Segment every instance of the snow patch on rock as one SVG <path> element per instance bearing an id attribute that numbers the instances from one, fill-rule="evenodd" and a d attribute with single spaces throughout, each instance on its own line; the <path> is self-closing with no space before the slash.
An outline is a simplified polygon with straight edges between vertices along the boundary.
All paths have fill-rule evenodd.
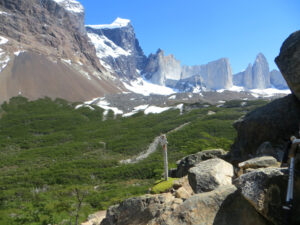
<path id="1" fill-rule="evenodd" d="M 8 41 L 9 40 L 1 36 L 0 37 L 0 45 L 6 44 Z"/>
<path id="2" fill-rule="evenodd" d="M 144 95 L 144 96 L 148 96 L 151 94 L 166 95 L 170 95 L 176 93 L 173 89 L 167 87 L 154 84 L 146 81 L 141 78 L 137 78 L 139 79 L 130 82 L 130 84 L 123 82 L 124 85 L 126 89 L 130 90 L 132 92 Z"/>
<path id="3" fill-rule="evenodd" d="M 68 11 L 72 12 L 73 13 L 82 13 L 84 12 L 84 8 L 78 1 L 74 0 L 52 0 L 54 1 L 64 8 Z"/>
<path id="4" fill-rule="evenodd" d="M 88 27 L 95 29 L 113 29 L 120 28 L 128 26 L 131 21 L 127 19 L 123 19 L 118 17 L 112 24 L 93 25 L 85 25 Z"/>
<path id="5" fill-rule="evenodd" d="M 88 36 L 90 40 L 95 47 L 97 56 L 101 59 L 102 58 L 110 57 L 117 58 L 122 55 L 127 56 L 131 55 L 131 51 L 127 51 L 122 48 L 118 46 L 113 42 L 103 35 L 101 36 L 98 35 L 93 33 L 88 33 Z M 103 63 L 103 61 L 100 62 L 105 66 Z"/>

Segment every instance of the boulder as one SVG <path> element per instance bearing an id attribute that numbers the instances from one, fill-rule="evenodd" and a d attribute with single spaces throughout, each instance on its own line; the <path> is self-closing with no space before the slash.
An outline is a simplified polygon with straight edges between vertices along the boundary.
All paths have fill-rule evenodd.
<path id="1" fill-rule="evenodd" d="M 206 192 L 211 191 L 223 185 L 228 185 L 232 184 L 232 178 L 234 174 L 233 167 L 231 164 L 221 159 L 215 158 L 217 159 L 212 159 L 204 161 L 198 164 L 194 167 L 189 170 L 188 175 L 189 182 L 194 192 L 197 193 Z"/>
<path id="2" fill-rule="evenodd" d="M 244 198 L 248 200 L 250 204 L 254 206 L 258 212 L 274 224 L 282 224 L 283 215 L 282 206 L 285 200 L 285 195 L 287 188 L 287 176 L 284 175 L 287 174 L 287 169 L 275 168 L 261 168 L 245 174 L 234 180 L 234 184 L 237 186 Z"/>
<path id="3" fill-rule="evenodd" d="M 275 151 L 274 150 L 273 146 L 272 145 L 269 141 L 265 141 L 267 142 L 263 142 L 258 148 L 256 154 L 256 156 L 264 156 L 266 155 L 273 156 Z"/>
<path id="4" fill-rule="evenodd" d="M 262 157 L 258 157 L 239 163 L 238 165 L 241 169 L 256 168 L 276 167 L 279 167 L 279 164 L 275 158 L 271 156 L 264 156 Z"/>
<path id="5" fill-rule="evenodd" d="M 205 150 L 185 157 L 179 161 L 177 163 L 177 168 L 176 177 L 182 177 L 187 175 L 188 174 L 188 170 L 193 167 L 197 164 L 203 161 L 214 158 L 221 158 L 225 156 L 226 154 L 226 152 L 222 149 L 214 149 L 210 150 Z"/>
<path id="6" fill-rule="evenodd" d="M 125 200 L 118 205 L 112 206 L 107 210 L 106 218 L 101 222 L 101 225 L 140 225 L 147 224 L 151 220 L 159 216 L 164 210 L 169 210 L 173 203 L 174 197 L 169 193 L 163 193 L 165 194 L 153 195 L 147 195 L 139 197 L 130 198 Z M 174 203 L 178 205 L 178 200 Z M 173 206 L 172 208 L 177 208 Z"/>
<path id="7" fill-rule="evenodd" d="M 269 223 L 260 215 L 255 210 L 239 193 L 234 185 L 225 185 L 213 191 L 204 193 L 197 194 L 191 197 L 178 206 L 173 212 L 167 211 L 160 215 L 156 218 L 149 222 L 149 225 L 158 225 L 162 224 L 167 225 L 181 225 L 185 224 L 192 225 L 251 225 L 269 225 Z"/>
<path id="8" fill-rule="evenodd" d="M 284 42 L 281 47 L 279 56 L 276 57 L 275 61 L 278 66 L 288 85 L 294 94 L 297 96 L 298 100 L 300 100 L 300 31 L 295 31 L 297 32 L 292 33 Z"/>
<path id="9" fill-rule="evenodd" d="M 256 156 L 257 150 L 262 143 L 269 141 L 274 146 L 273 155 L 279 162 L 283 154 L 282 154 L 287 145 L 290 136 L 298 134 L 298 127 L 300 120 L 300 104 L 297 98 L 293 95 L 288 95 L 286 97 L 272 101 L 272 102 L 249 113 L 243 118 L 235 122 L 234 126 L 237 131 L 237 137 L 233 145 L 232 145 L 230 153 L 232 162 L 240 162 Z"/>

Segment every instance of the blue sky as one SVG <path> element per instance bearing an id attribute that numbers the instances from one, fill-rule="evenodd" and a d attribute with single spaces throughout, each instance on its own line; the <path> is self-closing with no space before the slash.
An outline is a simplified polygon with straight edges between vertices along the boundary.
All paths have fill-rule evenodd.
<path id="1" fill-rule="evenodd" d="M 277 68 L 274 62 L 274 58 L 278 55 L 282 42 L 293 32 L 300 29 L 300 0 L 199 0 L 85 0 L 79 0 L 84 6 L 86 10 L 86 24 L 110 24 L 118 17 L 130 19 L 135 29 L 136 35 L 146 55 L 153 53 L 159 48 L 163 49 L 166 54 L 173 54 L 182 64 L 189 65 L 203 64 L 227 56 L 230 60 L 234 73 L 244 70 L 249 63 L 253 63 L 257 54 L 261 52 L 265 55 L 268 60 L 271 69 Z"/>

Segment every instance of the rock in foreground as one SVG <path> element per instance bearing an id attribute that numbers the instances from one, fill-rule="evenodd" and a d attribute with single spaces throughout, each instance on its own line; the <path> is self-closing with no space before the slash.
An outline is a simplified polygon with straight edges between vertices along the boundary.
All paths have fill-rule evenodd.
<path id="1" fill-rule="evenodd" d="M 228 185 L 232 184 L 233 170 L 233 166 L 225 161 L 221 159 L 211 159 L 200 163 L 194 167 L 189 170 L 188 176 L 189 182 L 194 192 L 197 193 L 206 192 L 211 191 L 223 185 Z"/>
<path id="2" fill-rule="evenodd" d="M 280 50 L 280 54 L 279 55 L 275 60 L 282 74 L 287 82 L 288 85 L 292 91 L 297 97 L 300 101 L 300 31 L 296 31 L 287 38 L 284 42 Z"/>
<path id="3" fill-rule="evenodd" d="M 203 161 L 210 159 L 217 158 L 221 158 L 226 155 L 226 152 L 222 149 L 213 149 L 211 150 L 206 150 L 199 152 L 195 154 L 189 155 L 180 160 L 177 164 L 176 177 L 182 177 L 187 175 L 188 174 L 188 170 L 193 167 L 197 164 Z"/>

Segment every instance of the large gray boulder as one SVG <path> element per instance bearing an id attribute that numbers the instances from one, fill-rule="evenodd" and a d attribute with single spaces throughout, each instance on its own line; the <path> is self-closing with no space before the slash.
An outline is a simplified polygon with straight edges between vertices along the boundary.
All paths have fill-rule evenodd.
<path id="1" fill-rule="evenodd" d="M 201 162 L 209 159 L 216 158 L 222 158 L 228 153 L 222 149 L 214 149 L 210 150 L 206 150 L 199 152 L 195 154 L 189 155 L 183 158 L 179 161 L 177 163 L 177 169 L 174 173 L 176 177 L 183 177 L 187 175 L 188 174 L 188 170 L 196 165 Z"/>
<path id="2" fill-rule="evenodd" d="M 156 195 L 148 195 L 126 199 L 118 205 L 112 206 L 107 210 L 106 218 L 101 222 L 101 225 L 144 225 L 148 224 L 148 222 L 157 217 L 164 211 L 169 210 L 173 203 L 174 206 L 174 198 L 169 192 L 164 194 Z"/>
<path id="3" fill-rule="evenodd" d="M 245 174 L 234 180 L 234 183 L 238 188 L 241 193 L 248 202 L 255 207 L 257 211 L 274 224 L 282 224 L 283 218 L 283 212 L 282 207 L 284 203 L 285 199 L 285 195 L 287 186 L 287 180 L 285 174 L 287 174 L 287 169 L 275 168 L 261 168 Z"/>
<path id="4" fill-rule="evenodd" d="M 232 184 L 232 178 L 234 174 L 233 167 L 231 164 L 221 159 L 216 158 L 201 162 L 194 167 L 190 169 L 188 173 L 188 177 L 190 185 L 195 193 L 198 193 L 211 191 L 223 185 L 228 185 Z"/>
<path id="5" fill-rule="evenodd" d="M 300 101 L 300 31 L 295 31 L 297 32 L 292 33 L 284 42 L 280 50 L 280 54 L 276 57 L 275 61 L 278 66 L 288 85 L 292 91 L 297 97 Z"/>
<path id="6" fill-rule="evenodd" d="M 278 167 L 279 165 L 278 161 L 273 157 L 271 156 L 264 156 L 262 157 L 258 157 L 250 159 L 246 161 L 242 162 L 238 164 L 239 168 L 243 169 L 254 168 L 254 169 L 259 168 L 274 167 Z"/>

